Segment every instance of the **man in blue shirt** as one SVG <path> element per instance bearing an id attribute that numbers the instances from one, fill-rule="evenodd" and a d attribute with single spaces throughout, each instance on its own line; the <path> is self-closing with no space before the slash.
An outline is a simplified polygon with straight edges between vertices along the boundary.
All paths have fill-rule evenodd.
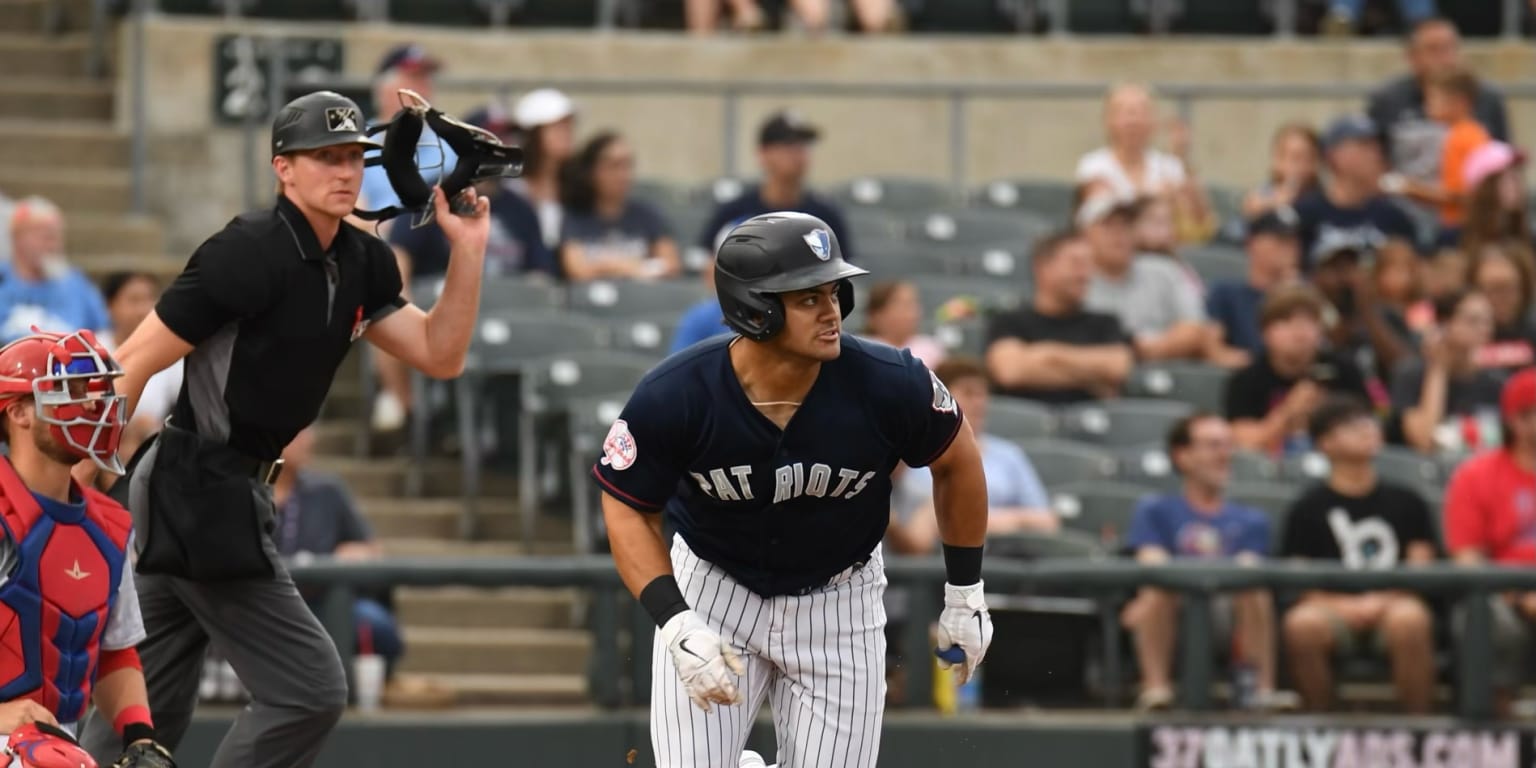
<path id="1" fill-rule="evenodd" d="M 838 207 L 805 188 L 805 181 L 810 167 L 811 147 L 819 137 L 819 130 L 792 112 L 782 111 L 769 116 L 759 130 L 759 162 L 764 176 L 759 184 L 748 189 L 739 197 L 718 206 L 699 235 L 698 245 L 711 253 L 715 252 L 719 235 L 747 219 L 769 212 L 791 211 L 809 214 L 823 220 L 837 237 L 845 260 L 855 261 L 857 257 L 849 230 Z"/>
<path id="2" fill-rule="evenodd" d="M 31 327 L 88 329 L 98 333 L 108 333 L 111 326 L 105 303 L 98 289 L 77 269 L 68 264 L 64 256 L 64 223 L 61 211 L 52 203 L 40 197 L 29 197 L 18 202 L 11 214 L 12 260 L 0 273 L 0 342 L 9 342 L 30 334 Z"/>
<path id="3" fill-rule="evenodd" d="M 418 45 L 409 42 L 390 49 L 381 60 L 375 72 L 373 106 L 377 121 L 389 121 L 401 108 L 399 89 L 410 89 L 431 102 L 434 96 L 434 75 L 441 67 L 441 62 Z M 432 183 L 452 170 L 458 157 L 445 143 L 440 142 L 431 127 L 424 125 L 418 142 L 417 161 L 425 181 Z M 398 204 L 399 200 L 382 166 L 365 170 L 358 207 L 364 209 L 375 210 Z"/>
<path id="4" fill-rule="evenodd" d="M 1234 559 L 1240 562 L 1256 562 L 1270 552 L 1270 522 L 1263 512 L 1227 501 L 1224 496 L 1230 479 L 1232 456 L 1236 445 L 1230 425 L 1220 416 L 1198 412 L 1177 422 L 1169 432 L 1166 451 L 1183 480 L 1181 492 L 1146 498 L 1135 510 L 1127 543 L 1141 563 L 1160 564 L 1176 558 Z M 1149 710 L 1164 709 L 1174 702 L 1171 676 L 1178 618 L 1178 597 L 1166 590 L 1144 587 L 1122 613 L 1122 622 L 1134 635 L 1138 662 L 1143 675 L 1138 707 Z M 1232 613 L 1234 663 L 1247 663 L 1255 669 L 1257 700 L 1262 704 L 1274 699 L 1275 664 L 1273 603 L 1268 591 L 1254 590 L 1233 596 Z M 1227 624 L 1221 616 L 1217 626 Z"/>
<path id="5" fill-rule="evenodd" d="M 1224 332 L 1226 346 L 1246 351 L 1253 360 L 1261 355 L 1263 345 L 1260 324 L 1261 310 L 1265 296 L 1274 287 L 1297 279 L 1300 257 L 1299 219 L 1293 208 L 1283 207 L 1268 211 L 1247 224 L 1246 249 L 1248 260 L 1248 273 L 1246 281 L 1224 280 L 1212 284 L 1207 295 L 1207 311 L 1212 320 L 1220 324 Z"/>

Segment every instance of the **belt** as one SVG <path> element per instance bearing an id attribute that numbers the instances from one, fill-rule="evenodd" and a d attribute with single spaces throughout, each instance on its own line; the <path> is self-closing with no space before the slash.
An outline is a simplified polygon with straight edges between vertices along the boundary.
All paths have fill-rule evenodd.
<path id="1" fill-rule="evenodd" d="M 284 463 L 282 459 L 267 461 L 262 461 L 247 457 L 241 457 L 238 461 L 243 472 L 266 485 L 273 485 L 281 473 Z"/>
<path id="2" fill-rule="evenodd" d="M 848 568 L 831 577 L 824 582 L 793 591 L 791 595 L 799 597 L 808 596 L 821 590 L 839 583 L 850 578 L 868 564 L 868 560 L 859 560 Z"/>

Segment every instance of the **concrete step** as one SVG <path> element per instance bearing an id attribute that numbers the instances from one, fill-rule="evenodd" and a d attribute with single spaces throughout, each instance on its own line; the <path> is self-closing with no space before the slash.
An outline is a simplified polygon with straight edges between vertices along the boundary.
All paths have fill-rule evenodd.
<path id="1" fill-rule="evenodd" d="M 460 521 L 464 513 L 463 502 L 457 498 L 426 498 L 364 497 L 357 498 L 362 511 L 379 536 L 397 538 L 429 538 L 458 539 Z M 480 523 L 481 539 L 489 541 L 514 541 L 521 538 L 520 518 L 514 501 L 494 500 L 481 506 L 477 511 Z M 569 542 L 571 534 L 569 522 L 551 515 L 540 515 L 534 533 L 535 540 L 541 542 Z"/>
<path id="2" fill-rule="evenodd" d="M 570 542 L 548 542 L 536 541 L 530 548 L 516 541 L 465 541 L 434 538 L 379 539 L 384 555 L 398 557 L 442 558 L 448 557 L 471 558 L 519 557 L 527 555 L 568 555 L 573 553 Z"/>
<path id="3" fill-rule="evenodd" d="M 405 626 L 403 630 L 407 651 L 400 663 L 401 671 L 420 674 L 466 674 L 515 675 L 528 674 L 585 675 L 592 642 L 586 631 L 554 629 L 476 629 L 453 627 L 423 627 Z"/>
<path id="4" fill-rule="evenodd" d="M 572 608 L 580 592 L 572 589 L 513 588 L 486 589 L 452 587 L 448 588 L 397 588 L 393 596 L 396 614 L 402 626 L 483 628 L 514 627 L 575 629 L 572 623 Z"/>
<path id="5" fill-rule="evenodd" d="M 587 680 L 585 674 L 522 674 L 512 675 L 471 673 L 473 674 L 433 674 L 428 677 L 456 692 L 457 706 L 574 706 L 586 703 L 588 699 Z"/>
<path id="6" fill-rule="evenodd" d="M 0 81 L 0 118 L 111 120 L 114 108 L 114 84 L 110 82 L 66 77 L 25 77 Z"/>
<path id="7" fill-rule="evenodd" d="M 54 201 L 70 214 L 81 212 L 123 214 L 131 208 L 131 179 L 127 171 L 97 170 L 74 167 L 48 169 L 10 166 L 0 163 L 0 187 L 13 199 L 33 195 L 40 195 Z M 0 84 L 0 113 L 5 109 L 5 95 Z"/>
<path id="8" fill-rule="evenodd" d="M 131 159 L 130 137 L 106 123 L 92 120 L 43 120 L 10 118 L 0 120 L 0 166 L 33 168 L 38 167 L 54 168 L 66 166 L 100 169 L 127 170 Z M 6 65 L 4 48 L 0 48 L 0 71 L 5 71 Z"/>
<path id="9" fill-rule="evenodd" d="M 126 216 L 109 216 L 85 214 L 67 217 L 67 251 L 76 258 L 87 257 L 92 254 L 110 255 L 128 253 L 162 253 L 165 249 L 163 231 L 158 221 L 148 217 Z"/>
<path id="10" fill-rule="evenodd" d="M 405 498 L 406 473 L 409 462 L 407 458 L 372 459 L 332 456 L 318 456 L 315 469 L 340 475 L 354 494 L 359 496 Z M 428 459 L 423 468 L 423 490 L 425 498 L 459 497 L 462 491 L 461 468 L 456 460 Z M 482 511 L 492 512 L 499 505 L 508 505 L 516 495 L 516 478 L 508 474 L 485 473 L 481 480 Z"/>
<path id="11" fill-rule="evenodd" d="M 38 34 L 69 30 L 88 30 L 91 19 L 91 0 L 0 0 L 0 30 L 21 34 Z M 113 21 L 109 16 L 106 20 L 109 24 Z"/>
<path id="12" fill-rule="evenodd" d="M 15 34 L 21 28 L 7 23 L 7 17 L 17 13 L 21 7 L 13 3 L 0 3 L 0 70 L 17 77 L 85 77 L 91 42 L 86 34 L 76 33 L 54 36 L 35 34 Z M 17 23 L 25 23 L 18 18 Z"/>

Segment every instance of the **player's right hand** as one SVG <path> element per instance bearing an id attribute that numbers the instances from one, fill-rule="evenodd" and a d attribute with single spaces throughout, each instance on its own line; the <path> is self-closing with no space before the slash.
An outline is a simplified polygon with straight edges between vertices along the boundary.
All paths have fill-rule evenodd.
<path id="1" fill-rule="evenodd" d="M 34 722 L 40 722 L 57 727 L 58 723 L 52 712 L 31 699 L 19 699 L 0 704 L 0 734 L 7 734 L 26 724 Z"/>
<path id="2" fill-rule="evenodd" d="M 660 630 L 661 638 L 671 654 L 680 678 L 688 695 L 695 705 L 706 712 L 710 711 L 712 702 L 725 705 L 741 703 L 741 696 L 734 677 L 744 674 L 744 665 L 733 649 L 691 609 L 673 616 Z"/>

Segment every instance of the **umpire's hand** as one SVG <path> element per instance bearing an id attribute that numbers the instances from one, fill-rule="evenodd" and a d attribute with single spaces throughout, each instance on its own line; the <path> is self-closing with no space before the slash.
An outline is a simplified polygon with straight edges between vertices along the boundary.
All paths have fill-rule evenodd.
<path id="1" fill-rule="evenodd" d="M 489 210 L 489 199 L 478 195 L 474 187 L 466 187 L 454 200 L 448 200 L 440 186 L 434 188 L 433 201 L 435 217 L 452 249 L 469 249 L 483 254 L 488 241 L 490 225 Z"/>
<path id="2" fill-rule="evenodd" d="M 962 684 L 968 681 L 982 661 L 993 637 L 993 627 L 984 597 L 984 585 L 979 580 L 976 584 L 962 587 L 945 584 L 945 606 L 938 621 L 936 654 L 942 669 L 956 667 L 958 680 Z"/>
<path id="3" fill-rule="evenodd" d="M 745 673 L 743 664 L 732 648 L 715 632 L 707 626 L 696 612 L 687 610 L 671 618 L 660 630 L 661 638 L 672 655 L 680 679 L 691 700 L 705 712 L 711 711 L 710 703 L 738 704 L 741 697 L 734 678 Z"/>

